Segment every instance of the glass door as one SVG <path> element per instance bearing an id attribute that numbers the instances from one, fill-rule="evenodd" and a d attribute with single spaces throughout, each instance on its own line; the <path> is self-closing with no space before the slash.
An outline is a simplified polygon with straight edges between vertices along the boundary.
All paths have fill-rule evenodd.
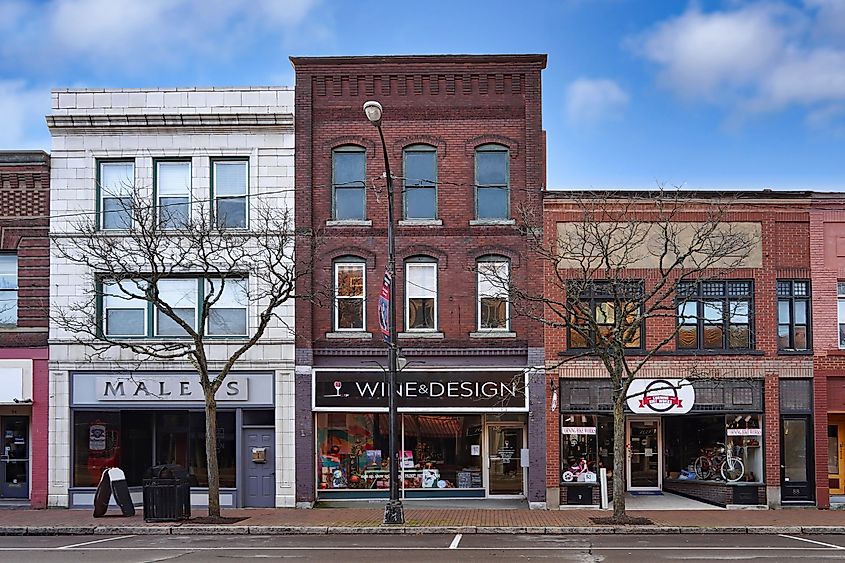
<path id="1" fill-rule="evenodd" d="M 783 416 L 781 423 L 781 501 L 786 502 L 809 502 L 813 500 L 813 458 L 810 433 L 812 429 L 811 419 L 807 416 Z"/>
<path id="2" fill-rule="evenodd" d="M 28 462 L 29 447 L 28 442 L 28 418 L 21 416 L 9 416 L 0 418 L 0 429 L 3 447 L 0 453 L 0 498 L 28 498 L 29 493 L 28 486 L 29 467 Z"/>
<path id="3" fill-rule="evenodd" d="M 831 495 L 840 495 L 845 494 L 845 458 L 845 425 L 842 420 L 835 419 L 833 415 L 830 415 L 828 429 L 828 461 L 829 491 Z"/>
<path id="4" fill-rule="evenodd" d="M 661 468 L 662 464 L 660 426 L 660 419 L 629 419 L 627 425 L 628 444 L 627 451 L 627 467 L 628 491 L 648 491 L 661 490 L 662 482 L 662 475 Z"/>
<path id="5" fill-rule="evenodd" d="M 521 461 L 521 451 L 524 446 L 524 426 L 501 426 L 487 425 L 488 443 L 488 495 L 524 495 L 524 473 Z"/>

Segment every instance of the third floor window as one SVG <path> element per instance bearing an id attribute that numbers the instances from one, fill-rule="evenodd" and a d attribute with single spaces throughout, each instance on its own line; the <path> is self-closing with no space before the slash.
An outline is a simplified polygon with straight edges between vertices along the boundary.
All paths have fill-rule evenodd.
<path id="1" fill-rule="evenodd" d="M 484 220 L 508 219 L 510 214 L 509 199 L 509 152 L 506 147 L 499 145 L 485 145 L 478 148 L 475 153 L 475 175 L 476 219 Z"/>
<path id="2" fill-rule="evenodd" d="M 100 210 L 100 227 L 105 230 L 125 230 L 131 228 L 133 221 L 132 211 L 134 194 L 134 163 L 130 161 L 100 161 L 98 169 L 98 191 Z"/>
<path id="3" fill-rule="evenodd" d="M 434 148 L 427 145 L 415 145 L 404 150 L 404 167 L 403 171 L 404 179 L 404 219 L 437 219 L 437 154 Z"/>
<path id="4" fill-rule="evenodd" d="M 216 160 L 212 163 L 214 206 L 214 212 L 218 228 L 229 228 L 242 229 L 247 227 L 248 161 L 244 160 Z"/>
<path id="5" fill-rule="evenodd" d="M 190 214 L 191 180 L 191 161 L 157 161 L 155 167 L 156 177 L 155 182 L 156 200 L 159 216 L 159 224 L 162 228 L 169 229 L 178 228 L 187 224 Z"/>
<path id="6" fill-rule="evenodd" d="M 332 219 L 337 220 L 366 220 L 365 196 L 366 153 L 363 148 L 354 146 L 336 148 L 332 152 Z"/>

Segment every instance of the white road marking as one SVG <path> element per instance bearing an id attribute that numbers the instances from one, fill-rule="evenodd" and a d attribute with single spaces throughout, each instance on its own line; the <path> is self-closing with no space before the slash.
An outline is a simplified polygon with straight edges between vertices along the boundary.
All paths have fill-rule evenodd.
<path id="1" fill-rule="evenodd" d="M 85 542 L 63 546 L 56 548 L 61 550 L 72 549 L 95 544 L 129 538 L 135 537 L 135 535 L 126 535 L 124 536 L 110 537 L 102 539 Z"/>
<path id="2" fill-rule="evenodd" d="M 836 549 L 845 549 L 844 547 L 837 545 L 804 538 L 783 534 L 779 534 L 780 537 L 801 541 L 822 546 L 829 548 Z"/>
<path id="3" fill-rule="evenodd" d="M 456 534 L 449 547 L 449 549 L 457 549 L 460 542 L 462 538 L 462 534 Z"/>
<path id="4" fill-rule="evenodd" d="M 649 546 L 645 545 L 617 546 L 586 545 L 582 546 L 542 546 L 461 547 L 461 551 L 579 551 L 587 550 L 598 551 L 731 551 L 808 551 L 820 551 L 841 550 L 845 548 L 831 544 L 806 540 L 805 541 L 820 544 L 820 547 L 723 546 Z M 0 547 L 0 552 L 36 552 L 62 550 L 86 551 L 163 551 L 182 552 L 205 551 L 242 551 L 246 546 L 229 546 L 209 547 L 205 546 L 167 547 L 154 546 L 142 547 L 84 547 L 89 544 L 121 538 L 110 538 L 106 540 L 99 540 L 69 546 L 47 548 L 34 546 L 24 547 Z M 247 547 L 251 551 L 336 551 L 340 549 L 355 551 L 436 551 L 446 550 L 450 548 L 431 546 L 303 546 L 251 546 Z"/>

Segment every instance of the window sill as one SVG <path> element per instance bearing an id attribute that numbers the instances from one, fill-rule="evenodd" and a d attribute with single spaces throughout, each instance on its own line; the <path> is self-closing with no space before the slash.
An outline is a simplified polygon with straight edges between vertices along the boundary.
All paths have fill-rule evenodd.
<path id="1" fill-rule="evenodd" d="M 401 332 L 397 335 L 399 339 L 444 339 L 444 333 L 437 331 L 421 331 L 419 332 Z"/>
<path id="2" fill-rule="evenodd" d="M 46 333 L 50 330 L 46 327 L 0 327 L 0 333 L 39 333 L 41 332 Z"/>
<path id="3" fill-rule="evenodd" d="M 477 219 L 473 220 L 470 220 L 469 225 L 472 226 L 506 226 L 515 225 L 516 223 L 514 219 Z"/>
<path id="4" fill-rule="evenodd" d="M 442 219 L 402 219 L 404 220 L 399 220 L 398 225 L 401 227 L 431 227 L 442 226 L 443 224 Z"/>
<path id="5" fill-rule="evenodd" d="M 481 331 L 473 332 L 469 333 L 469 337 L 474 339 L 483 338 L 516 338 L 517 335 L 516 332 L 506 331 L 494 331 Z"/>
<path id="6" fill-rule="evenodd" d="M 325 336 L 327 340 L 328 339 L 342 339 L 365 340 L 370 340 L 373 338 L 373 334 L 369 332 L 359 331 L 350 331 L 348 332 L 342 331 L 338 332 L 327 332 Z"/>
<path id="7" fill-rule="evenodd" d="M 327 227 L 372 227 L 372 220 L 329 220 L 325 222 Z"/>
<path id="8" fill-rule="evenodd" d="M 725 350 L 721 349 L 717 350 L 703 349 L 685 349 L 681 350 L 668 350 L 664 352 L 660 352 L 656 355 L 681 356 L 728 356 L 732 355 L 743 356 L 764 356 L 765 352 L 762 350 L 751 349 L 747 350 Z"/>
<path id="9" fill-rule="evenodd" d="M 784 350 L 778 350 L 777 353 L 778 355 L 791 356 L 813 356 L 813 349 L 805 350 L 792 350 L 786 349 Z"/>
<path id="10" fill-rule="evenodd" d="M 587 348 L 581 349 L 568 349 L 559 351 L 557 355 L 561 357 L 576 356 L 595 356 L 595 353 L 591 352 L 591 350 Z M 626 349 L 623 354 L 627 356 L 646 355 L 646 351 L 638 348 L 636 349 Z"/>

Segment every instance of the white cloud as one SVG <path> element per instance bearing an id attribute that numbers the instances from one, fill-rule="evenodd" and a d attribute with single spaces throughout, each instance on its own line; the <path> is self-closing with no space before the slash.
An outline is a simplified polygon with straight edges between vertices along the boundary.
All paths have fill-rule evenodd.
<path id="1" fill-rule="evenodd" d="M 587 124 L 594 124 L 604 120 L 616 117 L 627 107 L 629 100 L 629 95 L 614 81 L 607 79 L 597 79 L 579 78 L 572 82 L 567 89 L 566 110 L 569 120 L 574 123 Z"/>
<path id="2" fill-rule="evenodd" d="M 728 106 L 736 120 L 760 112 L 779 111 L 795 105 L 803 107 L 814 116 L 811 120 L 817 125 L 825 115 L 833 116 L 834 112 L 820 110 L 845 100 L 845 50 L 840 48 L 845 30 L 845 3 L 841 0 L 805 0 L 803 7 L 797 8 L 766 1 L 740 5 L 732 10 L 704 12 L 693 6 L 680 16 L 666 20 L 631 41 L 636 52 L 659 66 L 658 80 L 661 85 L 688 100 L 699 100 Z"/>
<path id="3" fill-rule="evenodd" d="M 23 149 L 49 149 L 49 134 L 44 123 L 44 116 L 49 112 L 51 100 L 49 88 L 30 88 L 21 80 L 0 80 L 0 114 L 3 120 L 3 125 L 0 129 L 0 149 L 10 150 Z M 38 131 L 39 135 L 33 136 L 32 131 Z"/>
<path id="4" fill-rule="evenodd" d="M 0 59 L 7 64 L 14 61 L 71 62 L 87 61 L 102 66 L 118 64 L 130 67 L 150 67 L 154 65 L 173 65 L 187 62 L 197 55 L 211 55 L 229 59 L 240 54 L 244 54 L 260 40 L 265 39 L 282 41 L 284 36 L 305 20 L 319 0 L 51 0 L 43 4 L 14 0 L 0 0 L 9 2 L 2 5 L 4 22 L 0 28 L 6 32 L 0 50 Z"/>

